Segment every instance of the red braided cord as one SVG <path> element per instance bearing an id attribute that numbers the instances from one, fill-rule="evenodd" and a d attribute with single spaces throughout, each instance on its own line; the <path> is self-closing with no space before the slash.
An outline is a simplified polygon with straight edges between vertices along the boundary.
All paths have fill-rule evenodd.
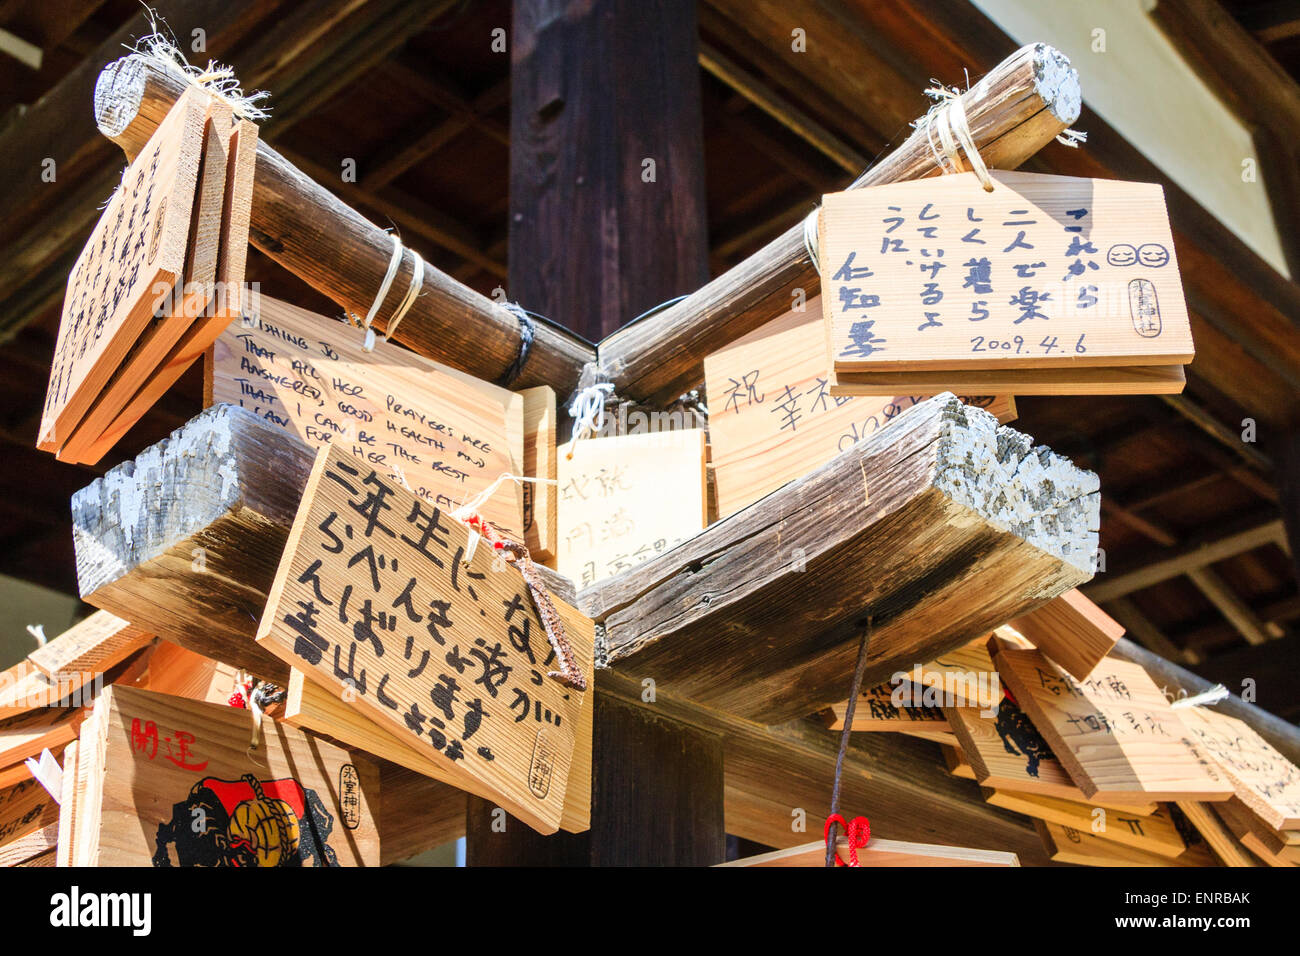
<path id="1" fill-rule="evenodd" d="M 865 847 L 870 840 L 870 824 L 867 818 L 859 816 L 848 822 L 836 812 L 827 818 L 824 828 L 824 840 L 827 844 L 828 849 L 834 856 L 836 866 L 860 867 L 857 851 L 859 847 Z M 832 845 L 831 824 L 838 824 L 844 827 L 849 848 L 850 861 L 846 864 L 838 855 L 838 849 Z"/>

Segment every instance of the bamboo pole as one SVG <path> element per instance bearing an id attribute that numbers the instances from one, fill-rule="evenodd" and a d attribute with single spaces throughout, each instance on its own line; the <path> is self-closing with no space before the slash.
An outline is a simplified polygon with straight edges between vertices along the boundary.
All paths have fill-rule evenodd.
<path id="1" fill-rule="evenodd" d="M 790 310 L 794 291 L 801 288 L 808 299 L 820 293 L 820 277 L 805 248 L 803 225 L 799 224 L 674 306 L 616 332 L 599 344 L 600 363 L 620 394 L 652 404 L 665 404 L 703 380 L 703 357 Z M 1076 121 L 1082 103 L 1078 76 L 1062 53 L 1042 43 L 1020 48 L 960 97 L 974 140 L 987 167 L 1014 169 Z M 864 174 L 857 187 L 880 185 L 939 175 L 940 171 L 926 132 L 917 129 L 898 147 Z"/>
<path id="2" fill-rule="evenodd" d="M 365 317 L 385 276 L 393 250 L 390 237 L 262 141 L 258 143 L 250 243 L 353 314 Z M 518 319 L 502 306 L 426 263 L 421 294 L 401 322 L 394 340 L 416 351 L 488 381 L 499 381 L 520 355 L 521 335 Z M 107 65 L 101 73 L 95 90 L 94 115 L 100 131 L 132 157 L 141 149 L 182 91 L 186 81 L 148 58 L 132 54 Z M 564 393 L 576 382 L 584 363 L 595 360 L 594 350 L 587 343 L 561 329 L 538 322 L 525 366 L 510 387 L 521 388 L 547 383 Z M 414 254 L 407 249 L 373 327 L 382 334 L 410 283 L 414 268 Z"/>

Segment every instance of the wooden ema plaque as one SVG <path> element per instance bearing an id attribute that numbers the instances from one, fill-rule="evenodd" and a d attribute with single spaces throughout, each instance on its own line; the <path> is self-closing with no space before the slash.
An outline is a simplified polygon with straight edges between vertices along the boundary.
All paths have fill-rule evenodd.
<path id="1" fill-rule="evenodd" d="M 206 104 L 203 149 L 191 217 L 184 274 L 158 312 L 155 321 L 147 327 L 58 452 L 59 460 L 73 462 L 87 460 L 87 453 L 144 382 L 148 380 L 160 362 L 200 313 L 208 307 L 215 286 L 227 168 L 227 156 L 234 119 L 230 106 L 211 97 Z"/>
<path id="2" fill-rule="evenodd" d="M 386 726 L 382 726 L 342 699 L 338 693 L 306 678 L 296 666 L 291 672 L 283 719 L 292 725 L 322 734 L 434 779 L 448 779 L 446 768 L 422 743 L 401 738 Z M 592 707 L 582 707 L 575 735 L 574 755 L 565 794 L 565 803 L 559 827 L 568 832 L 583 832 L 590 828 Z M 555 605 L 568 633 L 589 629 L 592 623 L 564 601 L 555 600 Z M 584 674 L 592 673 L 594 662 L 591 654 L 578 657 Z M 582 648 L 592 647 L 593 641 L 582 641 Z M 457 778 L 454 783 L 463 784 L 464 780 Z"/>
<path id="3" fill-rule="evenodd" d="M 1208 707 L 1176 708 L 1179 717 L 1208 756 L 1218 764 L 1234 786 L 1237 797 L 1255 814 L 1276 830 L 1300 830 L 1300 770 L 1244 722 Z"/>
<path id="4" fill-rule="evenodd" d="M 705 466 L 705 432 L 699 428 L 588 439 L 567 444 L 558 450 L 559 524 L 557 569 L 583 588 L 663 554 L 707 526 L 707 488 Z"/>
<path id="5" fill-rule="evenodd" d="M 1088 800 L 1022 709 L 1009 699 L 1004 699 L 997 709 L 996 716 L 987 716 L 978 708 L 959 707 L 946 709 L 950 725 L 977 782 L 986 787 L 1083 802 Z M 1097 803 L 1137 815 L 1149 815 L 1157 806 L 1153 801 L 1136 806 Z"/>
<path id="6" fill-rule="evenodd" d="M 897 673 L 894 677 L 899 686 L 904 687 L 910 700 L 945 707 L 972 707 L 989 710 L 1003 699 L 1000 682 L 987 647 L 988 637 L 985 635 L 947 653 L 934 661 Z"/>
<path id="7" fill-rule="evenodd" d="M 1107 658 L 1080 682 L 1038 651 L 990 644 L 1001 678 L 1086 798 L 1134 805 L 1151 800 L 1225 800 L 1234 793 L 1231 782 L 1192 735 L 1145 670 L 1135 663 Z"/>
<path id="8" fill-rule="evenodd" d="M 919 700 L 910 704 L 895 703 L 895 688 L 890 682 L 861 690 L 855 709 L 852 730 L 856 732 L 906 732 L 919 731 L 928 734 L 942 734 L 946 737 L 951 729 L 944 710 L 936 706 L 923 704 Z M 829 708 L 828 729 L 839 730 L 843 728 L 847 710 L 847 702 L 838 702 Z"/>
<path id="9" fill-rule="evenodd" d="M 553 652 L 522 575 L 481 539 L 472 554 L 469 527 L 331 444 L 318 453 L 259 627 L 257 642 L 288 663 L 445 768 L 447 782 L 492 800 L 540 832 L 555 832 L 562 818 L 574 747 L 586 696 L 548 677 Z M 591 627 L 568 632 L 577 660 L 589 661 L 595 636 Z"/>
<path id="10" fill-rule="evenodd" d="M 1076 588 L 1066 592 L 1026 615 L 1014 619 L 1010 624 L 1053 661 L 1077 679 L 1083 680 L 1108 654 L 1125 632 L 1124 628 Z"/>
<path id="11" fill-rule="evenodd" d="M 218 337 L 206 366 L 207 404 L 222 402 L 243 406 L 317 449 L 338 444 L 398 484 L 446 512 L 465 502 L 504 473 L 523 474 L 523 397 L 381 340 L 369 354 L 362 349 L 362 333 L 354 327 L 262 295 L 257 306 Z M 514 540 L 522 540 L 522 494 L 517 484 L 506 481 L 479 511 Z"/>
<path id="12" fill-rule="evenodd" d="M 706 357 L 704 365 L 710 414 L 709 435 L 719 518 L 730 515 L 788 482 L 797 479 L 874 432 L 928 395 L 898 395 L 855 398 L 830 395 L 826 368 L 821 299 L 816 296 L 808 300 L 803 311 L 791 311 Z M 961 396 L 961 401 L 987 409 L 1004 424 L 1016 417 L 1014 400 L 1009 396 Z"/>
<path id="13" fill-rule="evenodd" d="M 291 727 L 263 717 L 260 744 L 250 751 L 253 724 L 250 711 L 120 686 L 108 687 L 83 729 L 76 756 L 78 780 L 84 780 L 75 797 L 72 849 L 76 866 L 379 866 L 380 856 L 376 817 L 380 801 L 378 764 Z"/>
<path id="14" fill-rule="evenodd" d="M 258 134 L 256 123 L 236 119 L 230 110 L 214 105 L 210 119 L 186 276 L 186 295 L 172 316 L 156 327 L 154 336 L 139 346 L 148 374 L 127 378 L 111 406 L 112 420 L 101 428 L 92 429 L 88 444 L 78 450 L 66 446 L 60 453 L 61 459 L 97 463 L 211 345 L 232 320 L 240 316 L 245 294 L 244 285 Z M 225 188 L 221 195 L 212 192 L 212 183 L 220 178 Z M 212 242 L 213 218 L 219 221 L 219 241 Z M 208 212 L 216 204 L 216 218 Z M 80 428 L 73 439 L 80 443 Z"/>
<path id="15" fill-rule="evenodd" d="M 41 784 L 28 778 L 0 792 L 0 847 L 9 845 L 50 824 L 58 824 L 60 804 L 53 799 Z"/>
<path id="16" fill-rule="evenodd" d="M 37 446 L 55 452 L 66 441 L 160 307 L 173 295 L 173 287 L 184 275 L 192 209 L 202 152 L 207 94 L 191 88 L 176 103 L 126 172 L 120 186 L 111 198 L 71 272 L 66 292 Z"/>
<path id="17" fill-rule="evenodd" d="M 881 373 L 895 385 L 900 374 L 919 373 L 913 381 L 962 381 L 929 373 L 1029 369 L 1067 369 L 1066 379 L 1091 366 L 1171 369 L 1191 361 L 1194 350 L 1162 189 L 1159 185 L 994 170 L 995 189 L 986 192 L 973 172 L 826 195 L 820 216 L 820 256 L 831 365 L 840 384 L 862 383 L 861 375 Z M 1042 393 L 1017 386 L 1016 394 Z"/>
<path id="18" fill-rule="evenodd" d="M 1103 839 L 1171 858 L 1179 857 L 1187 848 L 1186 840 L 1165 808 L 1159 806 L 1149 814 L 1141 815 L 1099 805 L 1006 790 L 991 790 L 987 788 L 983 791 L 988 804 L 1034 818 L 1094 834 Z"/>
<path id="19" fill-rule="evenodd" d="M 1035 827 L 1051 860 L 1057 862 L 1096 867 L 1194 867 L 1215 866 L 1215 861 L 1205 845 L 1190 846 L 1176 857 L 1171 858 L 1139 849 L 1099 837 L 1086 830 L 1035 819 Z"/>

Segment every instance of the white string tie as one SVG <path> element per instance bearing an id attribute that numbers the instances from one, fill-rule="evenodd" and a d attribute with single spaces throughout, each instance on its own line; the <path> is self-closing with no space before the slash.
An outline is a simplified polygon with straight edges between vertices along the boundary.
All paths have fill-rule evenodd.
<path id="1" fill-rule="evenodd" d="M 1224 684 L 1217 684 L 1209 689 L 1199 694 L 1180 699 L 1170 704 L 1174 708 L 1178 708 L 1213 704 L 1232 696 Z"/>
<path id="2" fill-rule="evenodd" d="M 962 91 L 957 87 L 946 87 L 934 80 L 935 85 L 924 92 L 936 102 L 918 123 L 918 128 L 924 131 L 936 162 L 945 175 L 963 172 L 960 160 L 963 153 L 967 164 L 981 182 L 985 190 L 991 192 L 994 188 L 993 181 L 975 143 L 962 98 Z M 938 137 L 938 148 L 934 141 Z"/>
<path id="3" fill-rule="evenodd" d="M 424 273 L 424 262 L 421 256 L 413 249 L 409 249 L 413 257 L 413 263 L 412 276 L 405 296 L 388 323 L 385 335 L 385 341 L 392 340 L 401 321 L 417 299 L 422 289 Z"/>
<path id="4" fill-rule="evenodd" d="M 575 396 L 568 409 L 570 415 L 575 421 L 573 438 L 567 458 L 573 459 L 573 447 L 580 440 L 595 432 L 600 432 L 604 426 L 604 407 L 606 399 L 614 393 L 614 383 L 604 382 L 594 384 L 583 389 Z"/>
<path id="5" fill-rule="evenodd" d="M 375 333 L 371 325 L 389 291 L 399 269 L 402 257 L 402 245 L 399 237 L 395 234 L 389 234 L 393 244 L 393 249 L 388 268 L 377 294 L 364 320 L 360 327 L 364 329 L 365 335 L 362 348 L 367 352 L 372 352 L 375 344 Z"/>

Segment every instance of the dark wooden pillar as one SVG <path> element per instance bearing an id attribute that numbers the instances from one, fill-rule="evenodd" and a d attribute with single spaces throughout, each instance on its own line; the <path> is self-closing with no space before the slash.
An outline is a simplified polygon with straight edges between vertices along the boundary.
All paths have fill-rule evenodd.
<path id="1" fill-rule="evenodd" d="M 695 290 L 707 280 L 707 234 L 695 1 L 687 0 L 516 0 L 511 37 L 512 85 L 509 268 L 507 295 L 527 308 L 553 318 L 595 342 L 659 302 Z M 658 715 L 653 704 L 636 705 L 601 694 L 598 675 L 594 697 L 592 828 L 587 834 L 541 837 L 517 821 L 507 819 L 505 833 L 492 831 L 492 803 L 471 797 L 467 817 L 468 865 L 709 865 L 725 859 L 722 746 L 718 736 Z"/>
<path id="2" fill-rule="evenodd" d="M 508 296 L 596 341 L 660 302 L 695 290 L 709 278 L 696 13 L 694 0 L 516 0 L 511 43 L 511 163 Z"/>

